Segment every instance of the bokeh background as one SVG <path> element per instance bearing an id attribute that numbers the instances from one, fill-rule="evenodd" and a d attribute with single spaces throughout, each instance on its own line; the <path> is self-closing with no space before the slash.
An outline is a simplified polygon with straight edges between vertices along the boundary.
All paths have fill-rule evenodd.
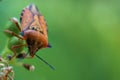
<path id="1" fill-rule="evenodd" d="M 40 50 L 37 54 L 47 60 L 48 62 L 56 67 L 55 71 L 52 70 L 37 58 L 31 59 L 22 60 L 21 62 L 24 62 L 35 65 L 35 71 L 33 72 L 28 71 L 22 67 L 18 66 L 14 66 L 15 74 L 15 80 L 120 80 L 120 1 L 118 0 L 0 0 L 0 51 L 2 51 L 5 45 L 7 38 L 3 33 L 3 31 L 5 28 L 6 24 L 11 17 L 16 17 L 19 19 L 22 9 L 26 7 L 28 4 L 33 3 L 37 5 L 39 9 L 46 19 L 48 25 L 49 33 L 49 41 L 52 46 L 52 48 Z"/>

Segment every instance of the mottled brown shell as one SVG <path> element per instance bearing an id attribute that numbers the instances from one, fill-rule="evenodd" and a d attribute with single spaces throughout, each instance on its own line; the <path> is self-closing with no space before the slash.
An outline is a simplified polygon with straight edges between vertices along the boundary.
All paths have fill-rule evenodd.
<path id="1" fill-rule="evenodd" d="M 38 50 L 42 48 L 45 48 L 49 46 L 48 41 L 47 25 L 44 18 L 39 12 L 36 6 L 32 4 L 28 6 L 22 11 L 20 19 L 21 27 L 21 31 L 22 29 L 21 34 L 22 32 L 23 36 L 26 40 L 30 54 L 32 57 L 33 57 Z"/>

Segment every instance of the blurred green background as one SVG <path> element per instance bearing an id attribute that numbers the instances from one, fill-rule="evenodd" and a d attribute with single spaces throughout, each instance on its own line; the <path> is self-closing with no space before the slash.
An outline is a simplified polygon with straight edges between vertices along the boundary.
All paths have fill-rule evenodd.
<path id="1" fill-rule="evenodd" d="M 37 59 L 36 57 L 33 59 L 21 60 L 24 62 L 35 65 L 35 67 L 36 67 L 34 72 L 30 72 L 25 69 L 22 67 L 16 66 L 14 67 L 15 73 L 15 80 L 120 80 L 120 1 L 118 0 L 100 0 L 102 1 L 96 0 L 0 0 L 0 51 L 2 51 L 7 39 L 7 37 L 3 34 L 3 30 L 5 29 L 6 24 L 11 17 L 16 17 L 19 19 L 21 11 L 25 8 L 28 4 L 33 3 L 37 5 L 39 9 L 46 19 L 48 25 L 49 33 L 49 42 L 51 43 L 52 47 L 52 48 L 40 50 L 37 54 L 45 59 L 51 64 L 52 64 L 56 67 L 56 71 L 53 71 L 47 66 L 42 62 Z"/>

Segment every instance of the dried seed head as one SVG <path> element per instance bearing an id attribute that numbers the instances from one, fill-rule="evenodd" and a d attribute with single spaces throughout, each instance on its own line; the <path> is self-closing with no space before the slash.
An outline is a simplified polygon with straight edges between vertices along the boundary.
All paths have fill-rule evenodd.
<path id="1" fill-rule="evenodd" d="M 6 64 L 0 63 L 0 67 L 4 67 L 5 65 Z"/>
<path id="2" fill-rule="evenodd" d="M 34 71 L 35 70 L 35 66 L 33 65 L 30 66 L 30 71 Z"/>
<path id="3" fill-rule="evenodd" d="M 30 71 L 34 71 L 35 67 L 34 65 L 24 64 L 23 63 L 23 67 Z"/>

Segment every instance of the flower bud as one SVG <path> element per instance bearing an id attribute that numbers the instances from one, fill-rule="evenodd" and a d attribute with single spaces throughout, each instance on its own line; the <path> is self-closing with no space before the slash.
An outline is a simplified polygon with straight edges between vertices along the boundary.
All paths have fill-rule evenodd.
<path id="1" fill-rule="evenodd" d="M 35 67 L 34 65 L 24 64 L 23 63 L 23 67 L 30 71 L 34 71 Z"/>

